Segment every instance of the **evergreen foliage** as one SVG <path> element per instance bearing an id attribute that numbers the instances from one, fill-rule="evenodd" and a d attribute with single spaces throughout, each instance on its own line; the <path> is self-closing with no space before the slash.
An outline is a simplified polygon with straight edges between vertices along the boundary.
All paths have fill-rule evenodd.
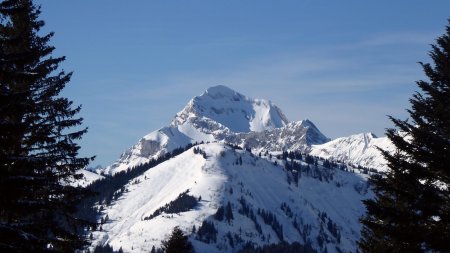
<path id="1" fill-rule="evenodd" d="M 436 45 L 432 45 L 431 55 L 434 65 L 420 63 L 429 81 L 420 81 L 416 82 L 422 92 L 416 92 L 410 100 L 411 107 L 408 111 L 412 121 L 395 119 L 390 117 L 397 129 L 388 129 L 386 134 L 398 150 L 393 154 L 382 151 L 390 169 L 382 177 L 376 176 L 371 178 L 376 198 L 364 201 L 368 213 L 362 220 L 363 225 L 362 238 L 359 244 L 363 252 L 450 252 L 450 246 L 448 240 L 450 236 L 450 66 L 450 26 L 447 26 L 445 34 L 437 39 Z"/>
<path id="2" fill-rule="evenodd" d="M 315 160 L 313 156 L 307 155 L 305 157 L 305 162 L 309 164 L 314 164 L 316 160 Z"/>
<path id="3" fill-rule="evenodd" d="M 155 246 L 152 246 L 150 253 L 164 253 L 164 250 L 161 248 L 156 249 Z"/>
<path id="4" fill-rule="evenodd" d="M 302 154 L 300 152 L 296 151 L 284 151 L 282 154 L 282 158 L 283 160 L 287 160 L 287 158 L 291 159 L 292 160 L 296 159 L 297 160 L 302 160 Z"/>
<path id="5" fill-rule="evenodd" d="M 240 205 L 241 203 L 241 208 L 237 212 L 251 219 L 253 222 L 255 226 L 255 229 L 259 232 L 257 233 L 262 234 L 262 229 L 260 224 L 258 223 L 255 215 L 252 208 L 250 206 L 246 201 L 244 197 L 240 196 L 242 197 L 239 200 Z"/>
<path id="6" fill-rule="evenodd" d="M 281 207 L 280 207 L 286 215 L 287 217 L 292 218 L 294 214 L 293 213 L 290 207 L 287 203 L 283 202 L 281 205 Z"/>
<path id="7" fill-rule="evenodd" d="M 277 244 L 266 245 L 261 247 L 256 247 L 252 244 L 251 243 L 247 243 L 238 253 L 314 253 L 318 252 L 314 250 L 311 246 L 312 245 L 303 245 L 297 242 L 290 244 L 286 242 L 281 242 Z"/>
<path id="8" fill-rule="evenodd" d="M 265 211 L 264 209 L 258 209 L 258 213 L 266 224 L 271 226 L 273 230 L 276 234 L 280 241 L 283 241 L 284 239 L 282 226 L 275 215 L 269 211 Z"/>
<path id="9" fill-rule="evenodd" d="M 148 217 L 145 217 L 144 220 L 148 220 L 152 219 L 157 216 L 163 214 L 161 213 L 171 214 L 175 213 L 186 212 L 194 208 L 198 203 L 198 198 L 196 198 L 188 194 L 190 190 L 186 190 L 186 191 L 182 193 L 174 200 L 164 206 L 157 209 L 153 214 Z"/>
<path id="10" fill-rule="evenodd" d="M 61 96 L 61 92 L 70 80 L 72 74 L 59 69 L 59 65 L 66 57 L 53 58 L 52 54 L 55 48 L 48 44 L 54 33 L 39 35 L 45 21 L 39 20 L 40 10 L 31 0 L 5 0 L 0 3 L 0 193 L 0 252 L 20 252 L 53 251 L 72 252 L 83 245 L 85 238 L 77 233 L 85 225 L 72 215 L 77 202 L 87 193 L 84 189 L 73 187 L 69 183 L 83 176 L 76 172 L 85 167 L 92 158 L 78 158 L 79 146 L 76 142 L 86 133 L 87 128 L 80 128 L 83 119 L 76 116 L 80 111 L 80 106 L 73 106 L 73 102 Z"/>
<path id="11" fill-rule="evenodd" d="M 217 240 L 217 234 L 218 232 L 213 223 L 206 220 L 205 219 L 202 223 L 202 225 L 198 228 L 197 232 L 197 236 L 196 239 L 202 241 L 206 243 L 214 242 L 214 244 Z"/>
<path id="12" fill-rule="evenodd" d="M 225 214 L 225 219 L 226 219 L 229 224 L 234 218 L 232 209 L 231 204 L 232 203 L 228 202 L 225 209 L 224 216 Z"/>
<path id="13" fill-rule="evenodd" d="M 226 143 L 226 145 L 234 149 L 239 150 L 243 150 L 243 148 L 235 144 L 230 143 Z"/>
<path id="14" fill-rule="evenodd" d="M 220 206 L 217 210 L 215 214 L 214 213 L 214 218 L 219 221 L 223 221 L 224 220 L 225 208 L 222 206 Z"/>
<path id="15" fill-rule="evenodd" d="M 202 151 L 199 147 L 195 147 L 193 150 L 194 154 L 201 154 L 204 159 L 207 159 L 207 155 L 203 149 Z"/>
<path id="16" fill-rule="evenodd" d="M 99 245 L 95 247 L 93 253 L 123 253 L 123 251 L 121 247 L 118 251 L 116 251 L 108 244 L 101 246 Z"/>
<path id="17" fill-rule="evenodd" d="M 228 232 L 226 235 L 226 237 L 231 248 L 234 248 L 235 245 L 233 237 L 231 234 L 231 232 Z"/>
<path id="18" fill-rule="evenodd" d="M 184 235 L 184 234 L 179 227 L 175 227 L 173 230 L 171 235 L 167 241 L 163 241 L 162 243 L 162 247 L 165 253 L 193 253 L 194 251 L 192 244 L 188 241 L 188 237 Z"/>

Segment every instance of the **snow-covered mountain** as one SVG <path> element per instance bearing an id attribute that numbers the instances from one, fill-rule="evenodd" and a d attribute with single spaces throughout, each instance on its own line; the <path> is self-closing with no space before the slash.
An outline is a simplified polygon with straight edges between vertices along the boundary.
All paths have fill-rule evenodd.
<path id="1" fill-rule="evenodd" d="M 248 241 L 257 245 L 265 245 L 285 241 L 306 244 L 321 252 L 354 252 L 360 233 L 359 217 L 365 212 L 361 200 L 372 196 L 366 181 L 366 175 L 348 172 L 335 168 L 323 168 L 320 160 L 316 167 L 297 160 L 300 165 L 296 170 L 285 170 L 282 165 L 287 161 L 277 160 L 276 164 L 268 157 L 255 155 L 245 150 L 237 150 L 225 144 L 217 143 L 210 143 L 196 146 L 173 158 L 147 171 L 127 184 L 125 192 L 117 201 L 103 211 L 103 217 L 108 217 L 101 231 L 93 232 L 94 244 L 103 244 L 108 243 L 116 249 L 122 248 L 126 252 L 148 252 L 153 246 L 158 247 L 169 235 L 174 227 L 178 226 L 188 235 L 197 253 L 236 252 Z M 169 207 L 175 207 L 176 200 L 187 195 L 194 199 L 194 203 L 188 210 L 172 212 Z"/>
<path id="2" fill-rule="evenodd" d="M 267 100 L 249 98 L 224 86 L 216 86 L 208 89 L 202 94 L 193 98 L 174 118 L 170 124 L 146 135 L 127 151 L 111 167 L 94 169 L 108 176 L 142 164 L 131 176 L 121 175 L 121 179 L 112 182 L 124 181 L 105 196 L 115 196 L 107 200 L 99 200 L 96 210 L 100 210 L 103 223 L 101 230 L 93 231 L 94 245 L 111 244 L 116 250 L 121 248 L 126 252 L 149 252 L 154 245 L 157 249 L 177 225 L 189 236 L 197 252 L 235 253 L 247 242 L 257 246 L 275 244 L 281 241 L 298 242 L 320 252 L 355 252 L 360 234 L 359 218 L 363 215 L 365 210 L 361 200 L 374 197 L 367 182 L 368 175 L 356 168 L 360 166 L 385 170 L 384 160 L 376 146 L 393 152 L 393 146 L 386 137 L 377 138 L 374 134 L 360 134 L 329 141 L 310 120 L 289 122 L 280 109 Z M 108 182 L 115 177 L 107 177 L 104 182 Z M 176 155 L 167 153 L 176 150 Z M 295 151 L 286 156 L 286 151 Z M 178 148 L 192 147 L 186 150 Z"/>
<path id="3" fill-rule="evenodd" d="M 209 88 L 202 95 L 192 98 L 184 109 L 175 116 L 170 125 L 150 133 L 142 138 L 131 148 L 123 153 L 117 162 L 103 170 L 105 174 L 113 174 L 126 169 L 149 161 L 177 148 L 186 146 L 188 143 L 220 141 L 252 149 L 277 151 L 288 150 L 296 150 L 307 151 L 312 144 L 321 144 L 330 140 L 323 135 L 311 121 L 307 120 L 296 122 L 289 122 L 280 109 L 267 100 L 249 98 L 225 86 L 220 85 Z"/>
<path id="4" fill-rule="evenodd" d="M 346 137 L 338 138 L 329 142 L 319 145 L 312 145 L 310 154 L 316 156 L 342 162 L 356 166 L 361 166 L 375 169 L 379 171 L 384 171 L 387 169 L 386 162 L 378 148 L 392 152 L 394 152 L 394 147 L 391 141 L 386 137 L 377 137 L 371 133 L 362 133 L 360 134 L 353 135 Z"/>

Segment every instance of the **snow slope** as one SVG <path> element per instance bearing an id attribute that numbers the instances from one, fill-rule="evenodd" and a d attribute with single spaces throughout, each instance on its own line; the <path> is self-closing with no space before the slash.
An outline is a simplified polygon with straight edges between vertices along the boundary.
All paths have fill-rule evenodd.
<path id="1" fill-rule="evenodd" d="M 76 186 L 86 187 L 88 185 L 97 180 L 104 178 L 102 175 L 96 173 L 86 169 L 81 169 L 78 173 L 83 175 L 83 178 L 75 181 L 76 182 L 71 183 L 71 185 Z"/>
<path id="2" fill-rule="evenodd" d="M 235 252 L 247 241 L 260 245 L 280 242 L 280 238 L 272 227 L 266 224 L 257 209 L 272 213 L 282 227 L 283 239 L 288 242 L 310 243 L 314 249 L 336 252 L 338 247 L 343 252 L 355 251 L 360 232 L 359 217 L 365 212 L 361 199 L 372 197 L 364 175 L 347 172 L 336 169 L 326 169 L 322 167 L 311 168 L 311 173 L 301 175 L 298 185 L 286 179 L 292 175 L 266 157 L 258 157 L 244 150 L 236 150 L 224 144 L 212 143 L 197 146 L 207 155 L 195 154 L 191 149 L 149 170 L 128 184 L 126 193 L 110 206 L 105 209 L 103 215 L 109 218 L 102 231 L 94 232 L 95 244 L 109 243 L 116 249 L 122 248 L 125 252 L 147 252 L 154 246 L 159 247 L 161 240 L 165 240 L 175 226 L 179 226 L 190 238 L 197 252 L 203 253 L 226 252 Z M 196 198 L 201 196 L 201 200 L 193 210 L 175 214 L 161 214 L 149 220 L 143 220 L 156 210 L 175 199 L 186 190 Z M 208 243 L 204 242 L 193 233 L 193 225 L 198 230 L 204 220 L 212 222 L 217 230 L 217 241 Z M 217 220 L 213 217 L 217 209 L 231 203 L 234 218 L 230 222 Z M 243 209 L 242 198 L 256 218 L 252 220 L 249 215 L 239 211 Z M 330 225 L 336 229 L 334 235 L 330 229 Z M 258 231 L 256 223 L 262 230 Z M 278 164 L 284 163 L 279 160 Z M 296 229 L 294 223 L 298 224 Z"/>
<path id="3" fill-rule="evenodd" d="M 305 151 L 313 144 L 321 144 L 329 140 L 318 129 L 311 121 L 307 120 L 296 122 L 289 122 L 280 109 L 267 100 L 249 98 L 227 87 L 219 85 L 209 88 L 202 95 L 192 98 L 184 109 L 175 116 L 170 125 L 150 133 L 142 138 L 132 147 L 123 153 L 115 163 L 102 171 L 107 174 L 113 174 L 131 167 L 147 162 L 152 158 L 156 158 L 179 147 L 183 147 L 190 143 L 220 141 L 255 149 L 265 149 L 277 151 L 297 149 Z"/>
<path id="4" fill-rule="evenodd" d="M 377 137 L 371 133 L 362 133 L 360 134 L 353 135 L 346 137 L 338 138 L 324 144 L 318 145 L 312 145 L 310 154 L 316 156 L 346 163 L 358 166 L 358 165 L 369 168 L 373 168 L 380 171 L 384 171 L 387 169 L 386 162 L 381 153 L 377 148 L 378 147 L 384 150 L 387 150 L 393 153 L 395 148 L 387 137 Z"/>

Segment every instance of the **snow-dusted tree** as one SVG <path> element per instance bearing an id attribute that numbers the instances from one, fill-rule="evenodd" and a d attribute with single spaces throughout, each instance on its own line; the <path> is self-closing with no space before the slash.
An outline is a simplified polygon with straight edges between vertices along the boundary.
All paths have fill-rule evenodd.
<path id="1" fill-rule="evenodd" d="M 429 81 L 420 81 L 416 82 L 422 92 L 416 92 L 410 100 L 411 107 L 408 111 L 412 121 L 390 118 L 398 129 L 387 129 L 387 135 L 398 150 L 393 154 L 383 151 L 384 156 L 388 163 L 390 169 L 380 177 L 372 177 L 371 181 L 374 186 L 375 198 L 364 202 L 367 209 L 367 214 L 362 220 L 363 225 L 362 238 L 359 244 L 363 252 L 450 252 L 450 245 L 448 241 L 450 237 L 450 26 L 447 26 L 445 34 L 437 39 L 437 44 L 433 45 L 430 54 L 434 64 L 421 64 Z"/>
<path id="2" fill-rule="evenodd" d="M 82 119 L 74 117 L 80 111 L 80 107 L 73 108 L 70 100 L 59 95 L 70 79 L 72 73 L 57 70 L 64 57 L 52 58 L 54 47 L 47 45 L 54 33 L 39 35 L 44 22 L 38 19 L 40 8 L 33 4 L 31 0 L 6 0 L 0 2 L 0 193 L 0 252 L 32 252 L 48 250 L 71 252 L 83 243 L 83 239 L 76 232 L 77 220 L 71 215 L 76 203 L 84 194 L 79 188 L 72 187 L 67 183 L 72 179 L 82 177 L 75 172 L 89 163 L 89 158 L 77 158 L 79 147 L 75 142 L 85 133 L 86 129 L 70 130 L 82 124 Z"/>

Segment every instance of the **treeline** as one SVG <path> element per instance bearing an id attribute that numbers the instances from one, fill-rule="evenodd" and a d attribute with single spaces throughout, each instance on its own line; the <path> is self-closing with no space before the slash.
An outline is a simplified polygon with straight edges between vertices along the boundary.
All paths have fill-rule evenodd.
<path id="1" fill-rule="evenodd" d="M 286 242 L 281 242 L 277 244 L 266 245 L 261 247 L 255 247 L 252 243 L 248 243 L 239 251 L 236 253 L 318 253 L 309 245 L 303 245 L 297 242 L 290 244 Z"/>
<path id="2" fill-rule="evenodd" d="M 244 197 L 242 195 L 240 199 L 239 200 L 240 205 L 241 203 L 241 208 L 237 211 L 241 214 L 244 215 L 252 220 L 255 226 L 255 228 L 261 236 L 263 234 L 262 231 L 261 225 L 258 223 L 255 215 L 252 208 L 250 206 L 246 201 Z"/>
<path id="3" fill-rule="evenodd" d="M 104 245 L 97 245 L 92 252 L 93 253 L 123 253 L 123 251 L 121 247 L 118 251 L 116 251 L 108 244 Z M 87 251 L 90 252 L 92 251 Z"/>
<path id="4" fill-rule="evenodd" d="M 196 154 L 201 154 L 205 160 L 207 157 L 206 153 L 205 151 L 200 149 L 199 147 L 195 147 L 193 150 L 193 153 Z"/>
<path id="5" fill-rule="evenodd" d="M 265 224 L 266 224 L 272 227 L 273 230 L 281 242 L 282 241 L 284 240 L 283 232 L 283 228 L 282 226 L 275 215 L 269 211 L 265 211 L 264 209 L 260 209 L 258 208 L 257 214 L 261 216 Z"/>
<path id="6" fill-rule="evenodd" d="M 350 169 L 347 165 L 343 163 L 338 161 L 334 161 L 315 156 L 312 156 L 308 154 L 303 154 L 303 155 L 298 152 L 288 152 L 284 151 L 282 155 L 278 155 L 277 159 L 284 159 L 284 167 L 286 171 L 287 180 L 288 184 L 294 183 L 294 185 L 298 186 L 298 182 L 303 173 L 303 175 L 317 179 L 321 181 L 329 182 L 333 180 L 334 170 L 339 170 L 354 173 L 357 171 L 360 173 L 370 175 L 373 177 L 379 177 L 380 173 L 376 169 L 360 166 L 354 166 L 353 165 L 354 169 Z M 296 160 L 297 158 L 301 159 L 297 159 L 306 163 L 306 165 Z M 338 188 L 341 185 L 337 184 Z M 289 162 L 288 158 L 291 159 Z"/>
<path id="7" fill-rule="evenodd" d="M 231 204 L 229 201 L 226 206 L 222 206 L 218 208 L 218 209 L 214 215 L 214 218 L 219 221 L 223 221 L 224 219 L 229 223 L 231 223 L 231 219 L 232 221 L 234 218 L 232 209 Z"/>
<path id="8" fill-rule="evenodd" d="M 288 162 L 290 161 L 285 161 L 285 165 L 284 167 L 286 171 L 287 177 L 287 181 L 290 185 L 293 182 L 298 187 L 298 182 L 303 173 L 303 175 L 317 179 L 320 181 L 324 181 L 328 182 L 333 180 L 333 173 L 331 169 L 323 169 L 316 165 L 312 166 L 310 164 L 304 165 L 298 162 L 294 161 Z"/>
<path id="9" fill-rule="evenodd" d="M 331 242 L 339 244 L 341 243 L 341 234 L 338 228 L 337 229 L 337 224 L 331 220 L 325 212 L 319 212 L 319 217 L 321 221 L 319 232 L 316 239 L 318 244 L 320 248 L 326 248 L 326 244 L 330 243 Z M 336 246 L 337 252 L 341 252 L 340 248 Z M 329 233 L 325 233 L 325 228 L 327 229 Z M 328 235 L 331 234 L 334 238 L 334 239 Z"/>
<path id="10" fill-rule="evenodd" d="M 343 171 L 355 173 L 356 170 L 363 174 L 373 175 L 377 176 L 379 173 L 376 169 L 372 168 L 365 167 L 360 165 L 355 165 L 341 161 L 337 160 L 329 160 L 324 158 L 303 153 L 293 150 L 295 151 L 284 151 L 280 154 L 275 157 L 277 160 L 284 160 L 285 168 L 292 173 L 299 171 L 302 165 L 298 162 L 295 161 L 295 160 L 304 162 L 311 166 L 317 167 L 321 164 L 324 168 L 331 169 L 338 169 Z M 259 152 L 259 157 L 264 156 L 269 157 L 269 159 L 272 159 L 272 155 L 267 150 L 263 152 Z M 323 179 L 319 175 L 309 174 L 308 176 L 314 177 L 320 180 Z M 293 178 L 292 176 L 289 183 L 293 180 L 295 181 L 297 177 L 295 174 Z M 350 169 L 349 166 L 356 168 L 354 169 Z M 279 163 L 275 161 L 275 165 Z M 300 177 L 300 175 L 297 176 Z"/>
<path id="11" fill-rule="evenodd" d="M 218 232 L 215 226 L 214 227 L 214 223 L 206 220 L 205 219 L 202 223 L 202 224 L 198 229 L 196 239 L 203 242 L 208 243 L 208 244 L 212 242 L 216 243 L 217 241 L 217 234 Z M 195 231 L 196 230 L 192 231 L 195 232 Z"/>

